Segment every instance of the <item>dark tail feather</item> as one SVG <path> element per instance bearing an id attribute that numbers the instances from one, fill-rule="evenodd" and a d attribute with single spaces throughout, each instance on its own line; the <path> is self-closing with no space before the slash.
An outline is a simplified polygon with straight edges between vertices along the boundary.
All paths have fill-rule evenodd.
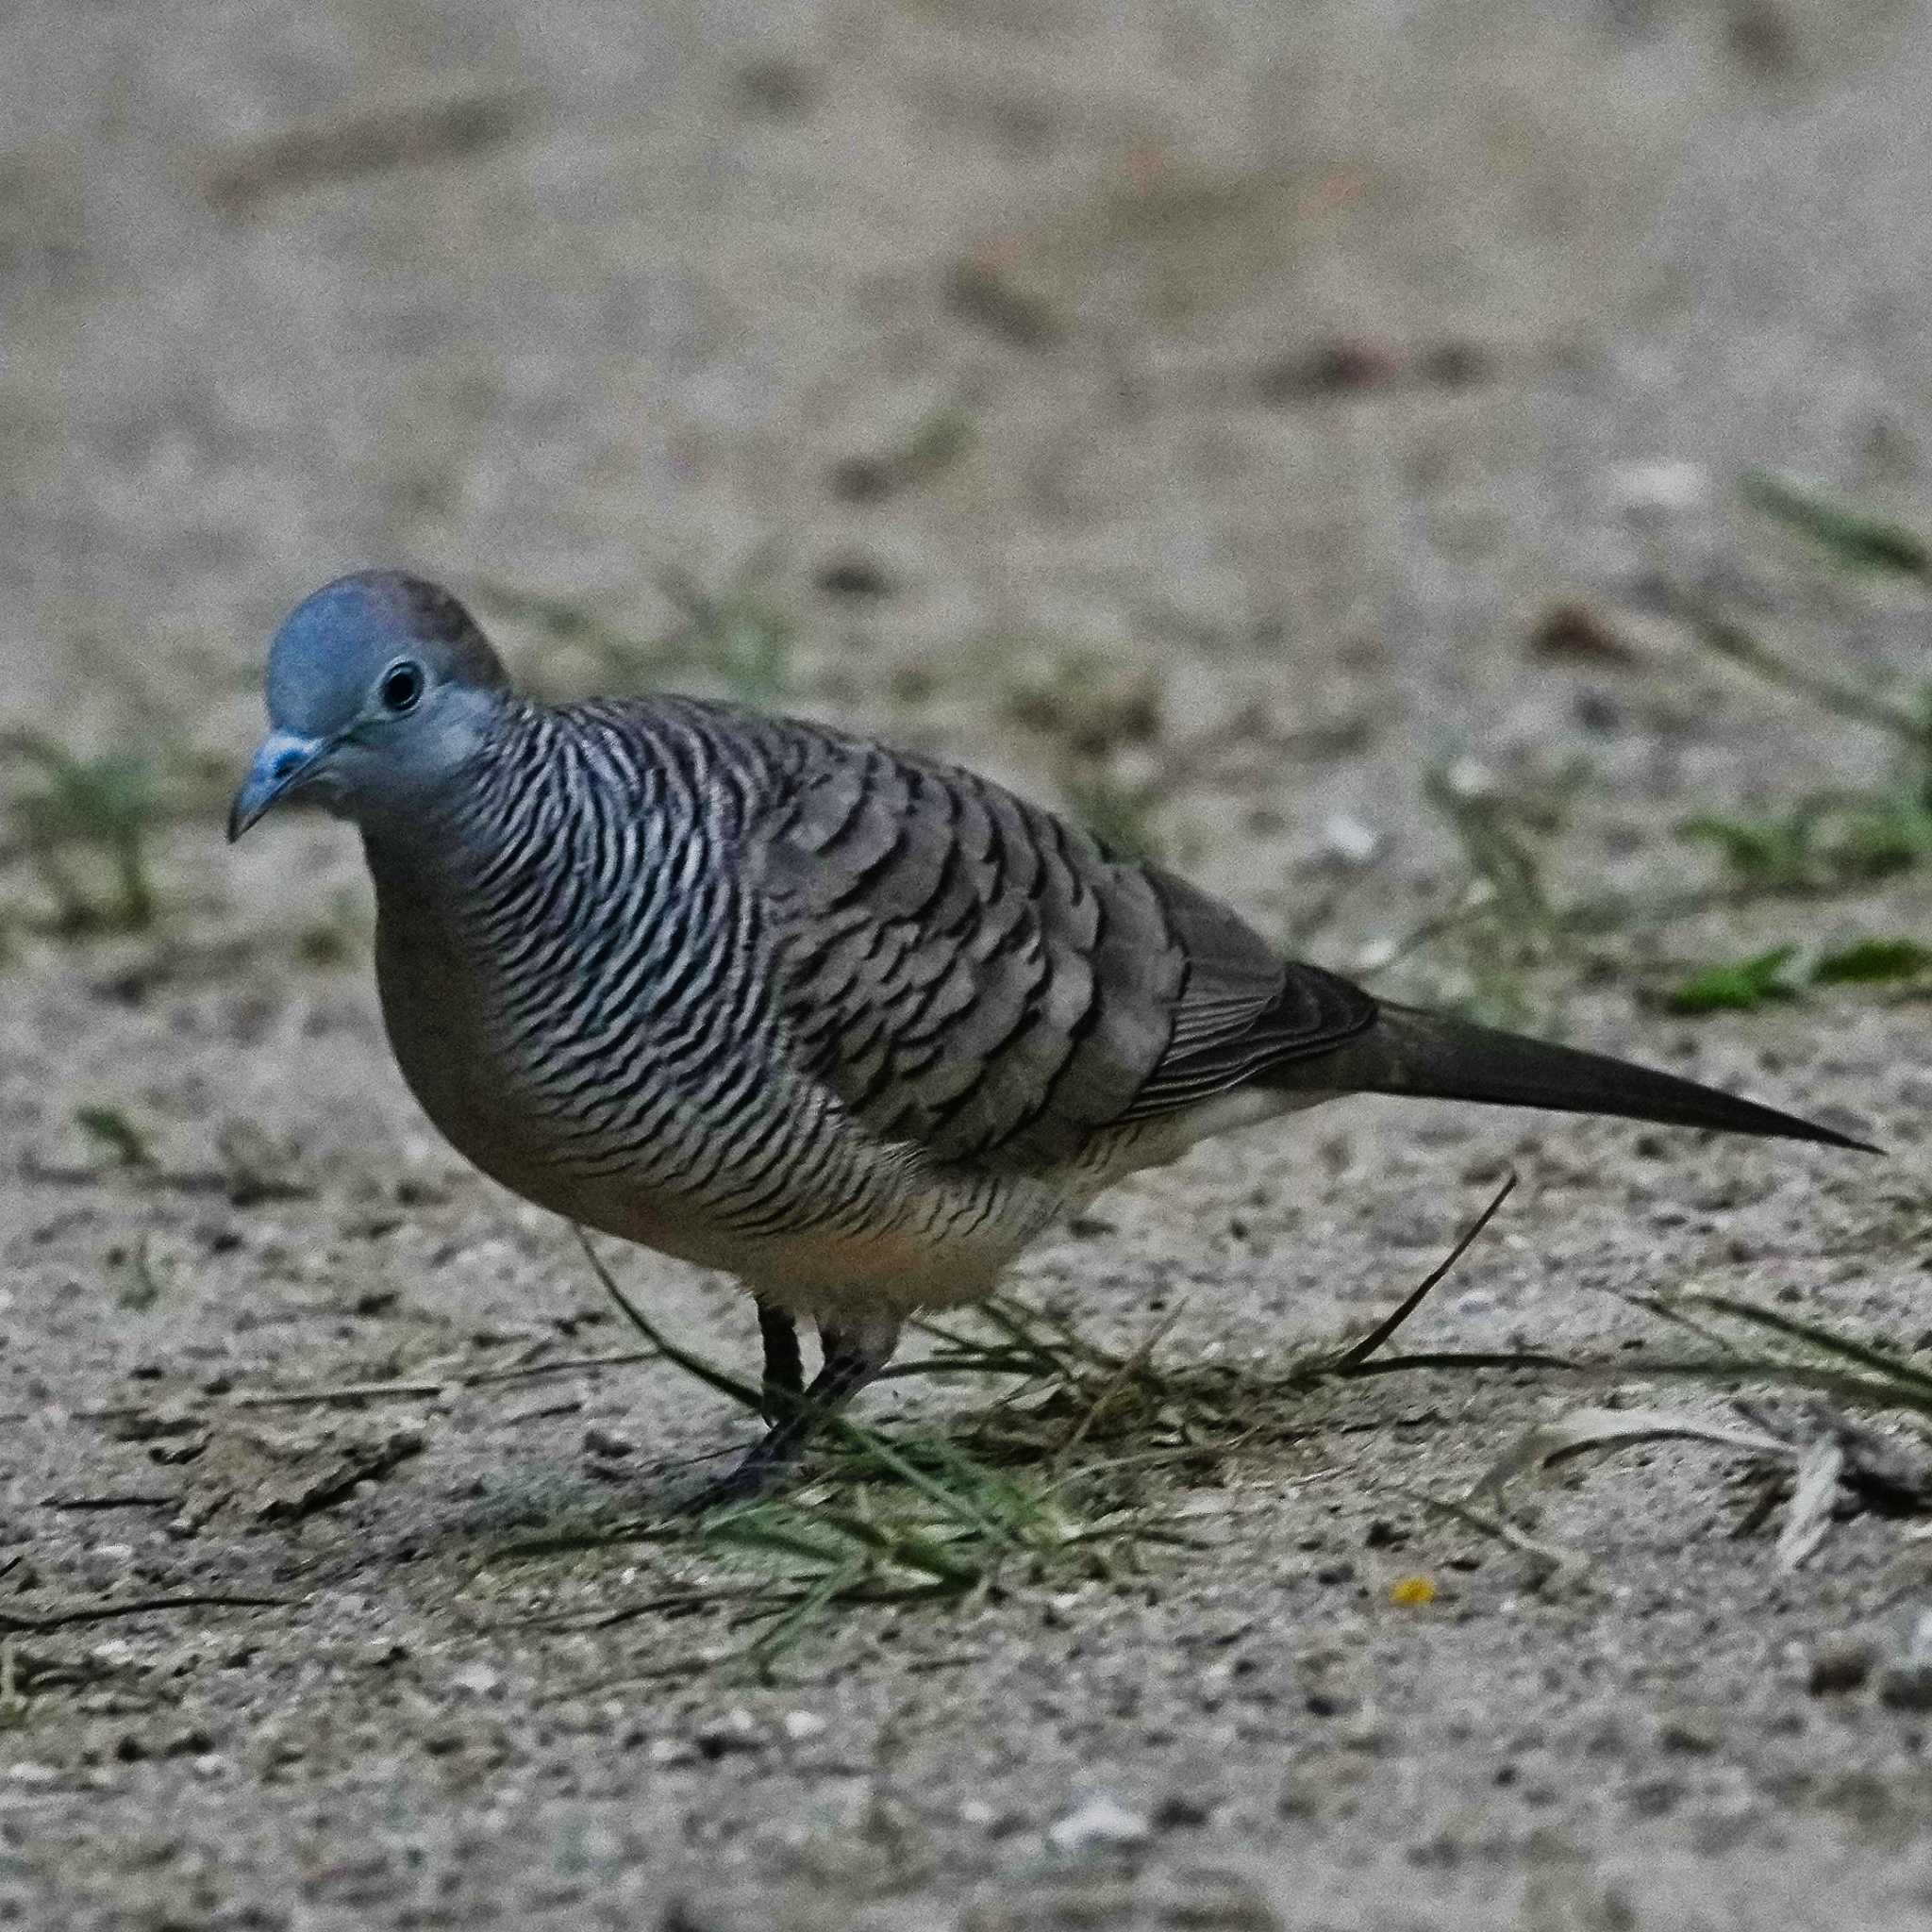
<path id="1" fill-rule="evenodd" d="M 1573 1049 L 1412 1008 L 1384 1004 L 1374 1024 L 1338 1053 L 1290 1062 L 1274 1076 L 1295 1086 L 1463 1100 L 1620 1117 L 1744 1134 L 1788 1138 L 1868 1152 L 1882 1151 L 1830 1128 L 1672 1074 L 1602 1055 Z"/>

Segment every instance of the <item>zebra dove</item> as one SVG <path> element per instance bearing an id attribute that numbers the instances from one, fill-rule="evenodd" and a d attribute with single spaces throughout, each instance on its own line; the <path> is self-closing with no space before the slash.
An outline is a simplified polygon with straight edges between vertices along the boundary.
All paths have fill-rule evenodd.
<path id="1" fill-rule="evenodd" d="M 465 608 L 441 587 L 402 574 L 368 571 L 325 585 L 286 618 L 268 655 L 268 733 L 232 806 L 230 839 L 297 794 L 358 824 L 377 895 L 376 974 L 389 1038 L 406 1082 L 453 1146 L 510 1191 L 576 1222 L 736 1275 L 756 1298 L 765 1355 L 766 1432 L 711 1495 L 752 1493 L 793 1465 L 813 1425 L 881 1372 L 908 1314 L 986 1296 L 1001 1268 L 1045 1228 L 1131 1171 L 1172 1160 L 1199 1140 L 1341 1095 L 1364 1091 L 1491 1102 L 1859 1146 L 1841 1133 L 1670 1074 L 1384 1002 L 1327 971 L 1286 960 L 1224 904 L 966 770 L 811 724 L 676 696 L 550 706 L 519 695 Z M 817 1323 L 824 1362 L 804 1389 L 795 1317 Z"/>

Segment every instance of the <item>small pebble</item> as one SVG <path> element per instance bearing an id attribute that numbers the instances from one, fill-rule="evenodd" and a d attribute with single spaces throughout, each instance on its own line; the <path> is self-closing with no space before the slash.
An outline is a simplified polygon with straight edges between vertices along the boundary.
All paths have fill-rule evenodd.
<path id="1" fill-rule="evenodd" d="M 1668 1751 L 1701 1754 L 1716 1750 L 1722 1740 L 1722 1729 L 1712 1713 L 1678 1713 L 1665 1720 L 1659 1726 L 1657 1740 L 1661 1748 Z"/>
<path id="2" fill-rule="evenodd" d="M 1840 1694 L 1859 1689 L 1869 1679 L 1876 1662 L 1875 1647 L 1866 1639 L 1838 1635 L 1822 1641 L 1813 1652 L 1808 1666 L 1807 1688 L 1812 1695 Z"/>
<path id="3" fill-rule="evenodd" d="M 1385 841 L 1381 834 L 1360 820 L 1345 813 L 1339 813 L 1330 817 L 1323 825 L 1321 839 L 1324 855 L 1347 866 L 1361 867 L 1369 865 L 1381 854 Z"/>
<path id="4" fill-rule="evenodd" d="M 1164 1797 L 1154 1812 L 1151 1823 L 1154 1828 L 1162 1831 L 1201 1828 L 1211 1823 L 1214 1808 L 1211 1803 L 1196 1795 L 1176 1791 Z"/>
<path id="5" fill-rule="evenodd" d="M 1878 1694 L 1883 1703 L 1891 1708 L 1918 1712 L 1932 1710 L 1932 1664 L 1918 1662 L 1904 1662 L 1887 1666 L 1878 1678 Z"/>
<path id="6" fill-rule="evenodd" d="M 1305 1707 L 1311 1716 L 1322 1718 L 1342 1715 L 1355 1709 L 1360 1701 L 1351 1694 L 1325 1690 L 1315 1690 L 1307 1695 Z"/>
<path id="7" fill-rule="evenodd" d="M 734 1753 L 755 1752 L 764 1749 L 768 1740 L 763 1731 L 748 1711 L 739 1707 L 699 1727 L 694 1735 L 697 1747 L 704 1757 L 714 1759 Z"/>
<path id="8" fill-rule="evenodd" d="M 1682 510 L 1695 506 L 1709 493 L 1709 475 L 1703 466 L 1686 461 L 1660 460 L 1624 464 L 1611 469 L 1606 476 L 1607 494 L 1615 505 L 1628 513 Z"/>
<path id="9" fill-rule="evenodd" d="M 1052 1825 L 1046 1834 L 1051 1846 L 1064 1854 L 1098 1849 L 1124 1849 L 1142 1843 L 1151 1836 L 1152 1824 L 1144 1815 L 1127 1808 L 1112 1798 L 1102 1793 Z"/>

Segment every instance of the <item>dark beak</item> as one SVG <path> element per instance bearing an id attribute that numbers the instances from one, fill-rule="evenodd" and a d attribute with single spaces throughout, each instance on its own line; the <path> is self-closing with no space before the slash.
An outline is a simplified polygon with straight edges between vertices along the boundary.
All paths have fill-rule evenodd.
<path id="1" fill-rule="evenodd" d="M 226 835 L 232 843 L 291 791 L 296 789 L 334 747 L 334 741 L 275 729 L 260 743 L 248 773 L 232 800 Z"/>

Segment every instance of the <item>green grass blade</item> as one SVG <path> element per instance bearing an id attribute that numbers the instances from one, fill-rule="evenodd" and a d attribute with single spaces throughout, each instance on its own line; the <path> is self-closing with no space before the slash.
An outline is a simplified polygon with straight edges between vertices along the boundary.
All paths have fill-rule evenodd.
<path id="1" fill-rule="evenodd" d="M 580 1225 L 571 1224 L 595 1277 L 630 1324 L 669 1361 L 706 1385 L 734 1400 L 754 1414 L 762 1414 L 762 1391 L 713 1365 L 702 1357 L 670 1341 L 623 1291 Z"/>
<path id="2" fill-rule="evenodd" d="M 1827 1355 L 1857 1363 L 1889 1379 L 1910 1387 L 1932 1402 L 1932 1376 L 1875 1346 L 1834 1332 L 1808 1322 L 1753 1304 L 1706 1291 L 1689 1291 L 1676 1298 L 1800 1341 Z"/>

